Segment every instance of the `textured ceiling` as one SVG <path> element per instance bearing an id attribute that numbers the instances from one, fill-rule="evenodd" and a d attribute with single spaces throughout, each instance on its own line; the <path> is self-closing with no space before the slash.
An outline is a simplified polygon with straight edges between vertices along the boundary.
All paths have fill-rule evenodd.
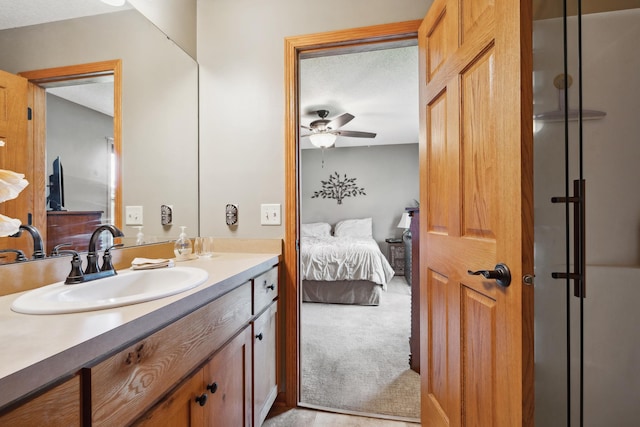
<path id="1" fill-rule="evenodd" d="M 127 2 L 124 6 L 118 7 L 110 6 L 99 0 L 0 0 L 0 30 L 63 20 L 80 17 L 114 12 L 132 8 Z"/>
<path id="2" fill-rule="evenodd" d="M 370 139 L 338 136 L 335 147 L 417 143 L 419 123 L 418 100 L 418 55 L 417 46 L 395 48 L 304 59 L 300 60 L 300 96 L 301 124 L 306 126 L 318 117 L 314 112 L 322 108 L 330 111 L 328 120 L 347 112 L 356 117 L 340 129 L 378 133 L 376 138 Z M 301 138 L 301 148 L 313 148 L 308 138 Z M 303 128 L 301 134 L 307 133 Z"/>
<path id="3" fill-rule="evenodd" d="M 47 89 L 47 92 L 67 100 L 94 110 L 109 116 L 113 117 L 114 113 L 114 88 L 113 81 L 109 83 L 94 83 L 83 85 L 78 85 L 62 87 Z"/>

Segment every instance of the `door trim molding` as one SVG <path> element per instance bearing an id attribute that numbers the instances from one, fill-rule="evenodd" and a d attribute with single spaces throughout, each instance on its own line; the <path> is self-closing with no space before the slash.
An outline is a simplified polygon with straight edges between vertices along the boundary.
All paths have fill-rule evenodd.
<path id="1" fill-rule="evenodd" d="M 299 75 L 298 62 L 300 55 L 314 53 L 321 54 L 325 51 L 332 51 L 336 49 L 365 49 L 367 45 L 383 42 L 391 42 L 416 39 L 421 20 L 410 21 L 298 36 L 285 38 L 285 211 L 284 267 L 282 271 L 283 297 L 281 310 L 284 326 L 284 353 L 282 358 L 284 362 L 284 402 L 287 407 L 296 407 L 300 401 L 299 336 L 300 298 L 298 271 L 297 243 L 299 234 L 299 177 L 298 172 L 300 159 L 299 152 L 299 117 L 298 113 L 299 107 L 298 93 L 299 89 Z"/>

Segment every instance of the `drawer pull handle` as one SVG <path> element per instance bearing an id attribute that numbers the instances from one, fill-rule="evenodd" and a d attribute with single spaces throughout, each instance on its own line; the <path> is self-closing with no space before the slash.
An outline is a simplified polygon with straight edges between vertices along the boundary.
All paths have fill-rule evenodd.
<path id="1" fill-rule="evenodd" d="M 263 335 L 264 334 L 260 333 L 256 335 L 256 338 L 261 341 L 263 340 Z"/>
<path id="2" fill-rule="evenodd" d="M 207 400 L 207 396 L 206 394 L 202 394 L 202 395 L 195 398 L 195 401 L 201 406 L 205 406 Z"/>
<path id="3" fill-rule="evenodd" d="M 275 290 L 275 286 L 276 285 L 272 284 L 268 286 L 267 287 L 267 282 L 265 279 L 264 284 L 264 285 L 267 289 L 274 290 Z"/>
<path id="4" fill-rule="evenodd" d="M 213 394 L 217 391 L 218 387 L 217 383 L 215 382 L 212 384 L 210 384 L 206 386 L 207 390 L 209 390 L 211 394 Z"/>

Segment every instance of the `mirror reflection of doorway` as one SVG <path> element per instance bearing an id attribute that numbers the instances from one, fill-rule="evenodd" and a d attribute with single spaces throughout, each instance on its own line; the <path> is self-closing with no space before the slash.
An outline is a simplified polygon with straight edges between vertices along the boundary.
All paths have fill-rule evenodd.
<path id="1" fill-rule="evenodd" d="M 49 178 L 61 175 L 63 180 L 49 179 L 47 200 L 48 222 L 49 230 L 51 221 L 58 221 L 68 215 L 74 215 L 74 221 L 93 222 L 94 227 L 104 222 L 112 223 L 114 204 L 114 185 L 113 90 L 113 74 L 89 79 L 56 82 L 55 87 L 46 87 L 47 120 L 46 133 L 46 163 Z M 66 234 L 60 238 L 50 235 L 48 247 L 50 252 L 57 244 L 72 242 Z M 57 222 L 59 227 L 65 226 L 61 222 Z M 110 242 L 103 242 L 104 248 Z M 60 199 L 55 198 L 56 193 Z"/>
<path id="2" fill-rule="evenodd" d="M 46 247 L 48 254 L 57 246 L 65 244 L 64 248 L 86 252 L 89 236 L 98 225 L 108 223 L 121 227 L 121 220 L 116 213 L 120 211 L 121 197 L 119 166 L 121 139 L 121 61 L 115 60 L 96 63 L 25 72 L 20 74 L 42 90 L 44 99 L 37 107 L 45 112 L 33 116 L 41 130 L 35 133 L 36 143 L 45 152 L 43 179 L 47 183 L 42 197 L 46 197 Z M 99 246 L 105 248 L 113 243 L 108 237 Z"/>
<path id="3" fill-rule="evenodd" d="M 348 50 L 305 54 L 299 59 L 300 81 L 299 107 L 301 135 L 309 134 L 312 121 L 319 119 L 317 110 L 326 110 L 328 121 L 348 113 L 355 117 L 340 127 L 340 131 L 375 133 L 376 138 L 337 137 L 333 148 L 316 148 L 306 135 L 300 138 L 300 220 L 303 236 L 307 224 L 328 224 L 333 235 L 339 222 L 371 218 L 371 235 L 386 260 L 391 260 L 392 242 L 401 242 L 405 229 L 398 226 L 406 208 L 418 205 L 418 170 L 417 47 L 414 40 L 391 44 L 380 44 Z M 300 304 L 300 338 L 301 406 L 415 421 L 420 419 L 420 395 L 419 374 L 410 369 L 411 288 L 401 268 L 396 268 L 380 295 L 377 305 L 338 299 L 339 303 L 311 299 Z M 367 194 L 351 195 L 339 201 L 327 193 L 322 197 L 313 195 L 336 173 L 354 181 Z M 300 280 L 304 289 L 305 269 L 302 265 Z M 307 243 L 302 236 L 301 245 Z"/>

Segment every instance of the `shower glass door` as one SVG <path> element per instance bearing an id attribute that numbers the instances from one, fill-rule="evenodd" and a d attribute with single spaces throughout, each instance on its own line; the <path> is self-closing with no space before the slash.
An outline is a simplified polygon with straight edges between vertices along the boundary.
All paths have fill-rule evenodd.
<path id="1" fill-rule="evenodd" d="M 640 181 L 640 1 L 579 0 L 562 2 L 542 0 L 534 2 L 534 141 L 536 290 L 535 296 L 536 426 L 618 426 L 637 425 L 640 415 L 640 370 L 636 368 L 640 355 L 640 339 L 637 332 L 640 313 L 634 302 L 640 294 L 640 195 L 636 195 Z"/>

